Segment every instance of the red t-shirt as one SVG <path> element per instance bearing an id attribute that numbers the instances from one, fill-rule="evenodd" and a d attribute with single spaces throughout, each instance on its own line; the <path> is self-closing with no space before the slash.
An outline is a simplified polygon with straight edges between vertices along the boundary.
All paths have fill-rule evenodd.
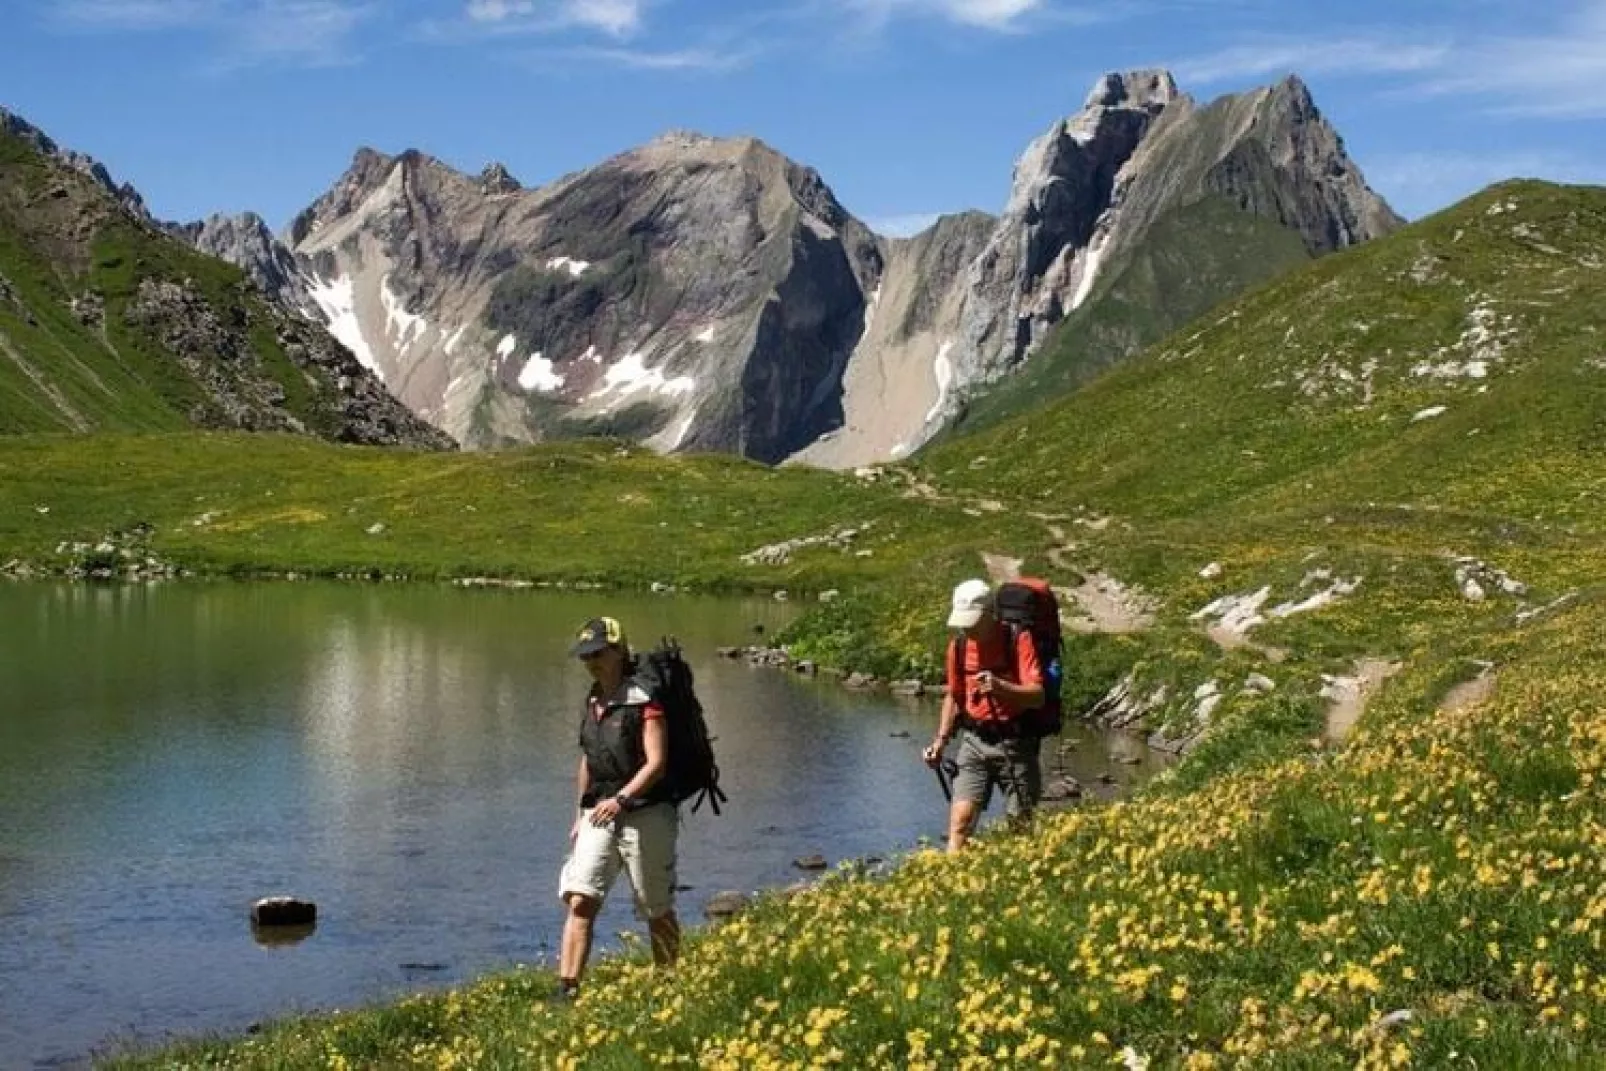
<path id="1" fill-rule="evenodd" d="M 961 638 L 949 645 L 946 658 L 947 693 L 954 697 L 964 715 L 978 722 L 1010 720 L 1020 712 L 1011 701 L 997 694 L 982 697 L 975 688 L 975 675 L 982 670 L 988 670 L 997 678 L 1026 687 L 1041 686 L 1042 680 L 1041 669 L 1031 634 L 1025 629 L 1016 630 L 1014 658 L 1007 649 L 1010 630 L 1001 626 L 987 640 L 981 637 Z M 962 684 L 955 649 L 963 646 L 965 658 L 963 685 L 966 695 L 955 694 Z"/>

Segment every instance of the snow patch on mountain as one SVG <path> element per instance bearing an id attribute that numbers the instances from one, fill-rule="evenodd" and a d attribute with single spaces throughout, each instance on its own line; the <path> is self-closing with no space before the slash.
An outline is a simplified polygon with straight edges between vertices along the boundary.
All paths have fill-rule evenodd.
<path id="1" fill-rule="evenodd" d="M 545 392 L 557 391 L 564 385 L 565 377 L 556 373 L 553 363 L 537 351 L 530 356 L 518 378 L 518 385 L 524 389 Z"/>
<path id="2" fill-rule="evenodd" d="M 459 326 L 446 340 L 443 349 L 445 355 L 449 356 L 453 355 L 467 329 L 467 324 Z"/>
<path id="3" fill-rule="evenodd" d="M 668 395 L 681 395 L 689 393 L 695 389 L 696 381 L 687 375 L 667 380 L 659 368 L 646 368 L 642 353 L 632 351 L 605 371 L 602 385 L 590 396 L 595 398 L 614 393 L 625 396 L 645 390 Z"/>
<path id="4" fill-rule="evenodd" d="M 690 406 L 671 427 L 648 440 L 648 446 L 663 453 L 674 452 L 685 440 L 696 420 L 697 410 L 695 406 Z"/>
<path id="5" fill-rule="evenodd" d="M 938 395 L 935 401 L 926 414 L 925 421 L 929 423 L 939 417 L 943 412 L 947 402 L 948 392 L 953 380 L 953 366 L 948 357 L 954 345 L 953 340 L 947 340 L 939 348 L 934 360 L 934 374 L 937 385 Z"/>
<path id="6" fill-rule="evenodd" d="M 316 276 L 312 277 L 308 285 L 308 293 L 318 307 L 328 325 L 329 332 L 358 358 L 360 363 L 383 379 L 383 375 L 363 334 L 360 321 L 356 311 L 354 280 L 350 275 L 342 275 L 328 282 Z"/>
<path id="7" fill-rule="evenodd" d="M 549 259 L 546 263 L 547 269 L 555 271 L 567 271 L 571 277 L 578 277 L 584 274 L 591 266 L 590 262 L 566 256 L 558 256 Z"/>
<path id="8" fill-rule="evenodd" d="M 397 357 L 405 356 L 407 350 L 429 330 L 429 323 L 423 316 L 409 313 L 403 300 L 390 289 L 390 277 L 387 273 L 382 279 L 380 286 L 380 297 L 386 316 L 386 326 L 387 336 L 393 336 Z"/>
<path id="9" fill-rule="evenodd" d="M 1072 310 L 1080 307 L 1090 294 L 1098 273 L 1101 261 L 1107 242 L 1107 236 L 1102 235 L 1095 239 L 1086 251 L 1086 255 L 1078 283 L 1070 304 Z"/>

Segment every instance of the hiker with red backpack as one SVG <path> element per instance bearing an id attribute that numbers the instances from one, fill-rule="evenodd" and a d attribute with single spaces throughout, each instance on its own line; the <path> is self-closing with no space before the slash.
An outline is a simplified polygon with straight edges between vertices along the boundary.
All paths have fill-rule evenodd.
<path id="1" fill-rule="evenodd" d="M 941 775 L 945 769 L 953 769 L 947 850 L 957 853 L 968 840 L 995 787 L 1004 794 L 1008 819 L 1015 824 L 1024 823 L 1034 812 L 1041 794 L 1041 738 L 1059 731 L 1060 638 L 1057 601 L 1047 583 L 1031 580 L 1008 582 L 995 593 L 984 580 L 972 579 L 954 588 L 948 626 L 960 632 L 949 644 L 946 657 L 946 688 L 936 737 L 923 754 L 924 761 Z M 957 736 L 959 746 L 952 762 L 943 758 L 943 750 Z"/>
<path id="2" fill-rule="evenodd" d="M 571 848 L 560 878 L 560 896 L 567 909 L 560 950 L 558 998 L 574 999 L 590 952 L 595 918 L 621 869 L 625 870 L 635 896 L 637 915 L 648 923 L 654 960 L 660 967 L 674 964 L 682 936 L 674 907 L 679 804 L 696 796 L 693 811 L 707 798 L 716 814 L 725 798 L 690 668 L 673 639 L 638 658 L 633 656 L 618 620 L 601 616 L 586 622 L 571 650 L 593 677 L 580 721 L 576 816 L 570 835 Z"/>

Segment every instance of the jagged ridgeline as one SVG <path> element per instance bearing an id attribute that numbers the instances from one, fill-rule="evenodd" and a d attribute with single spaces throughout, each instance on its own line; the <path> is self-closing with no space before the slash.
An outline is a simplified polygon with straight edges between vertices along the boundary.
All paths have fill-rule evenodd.
<path id="1" fill-rule="evenodd" d="M 1164 71 L 1137 71 L 1100 77 L 1081 110 L 1033 141 L 1018 161 L 1004 212 L 952 214 L 908 240 L 875 235 L 839 203 L 820 175 L 759 141 L 673 133 L 540 188 L 525 189 L 500 164 L 470 176 L 420 152 L 359 151 L 347 172 L 276 241 L 256 217 L 217 218 L 182 229 L 192 242 L 244 266 L 268 292 L 322 321 L 412 409 L 468 446 L 483 447 L 599 433 L 626 435 L 665 451 L 719 451 L 842 468 L 907 456 L 957 419 L 973 429 L 1067 391 L 1214 305 L 1301 262 L 1392 231 L 1401 221 L 1369 188 L 1298 79 L 1198 105 Z"/>
<path id="2" fill-rule="evenodd" d="M 0 433 L 160 430 L 192 427 L 303 433 L 343 442 L 445 448 L 451 441 L 402 406 L 321 326 L 263 296 L 236 267 L 200 253 L 155 226 L 133 188 L 114 184 L 102 166 L 79 154 L 63 151 L 35 127 L 0 109 Z"/>

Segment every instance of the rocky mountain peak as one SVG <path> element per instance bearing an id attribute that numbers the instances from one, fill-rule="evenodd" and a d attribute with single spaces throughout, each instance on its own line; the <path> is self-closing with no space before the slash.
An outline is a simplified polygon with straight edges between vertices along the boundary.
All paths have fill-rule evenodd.
<path id="1" fill-rule="evenodd" d="M 671 149 L 698 149 L 716 145 L 725 140 L 693 130 L 681 128 L 672 128 L 655 137 L 649 144 Z"/>
<path id="2" fill-rule="evenodd" d="M 1296 74 L 1290 73 L 1281 80 L 1265 90 L 1266 95 L 1271 99 L 1283 102 L 1293 111 L 1305 114 L 1318 113 L 1313 95 L 1307 83 Z"/>
<path id="3" fill-rule="evenodd" d="M 521 184 L 501 162 L 491 162 L 481 173 L 478 180 L 481 191 L 489 195 L 515 193 L 522 189 Z"/>
<path id="4" fill-rule="evenodd" d="M 305 311 L 310 309 L 293 255 L 275 236 L 264 220 L 253 211 L 234 215 L 215 214 L 203 221 L 168 227 L 170 231 L 200 250 L 241 267 L 257 287 L 289 307 Z"/>
<path id="5" fill-rule="evenodd" d="M 1163 69 L 1142 69 L 1123 72 L 1108 72 L 1096 80 L 1083 105 L 1084 110 L 1099 108 L 1128 107 L 1150 110 L 1157 110 L 1176 100 L 1181 94 L 1171 73 Z"/>

